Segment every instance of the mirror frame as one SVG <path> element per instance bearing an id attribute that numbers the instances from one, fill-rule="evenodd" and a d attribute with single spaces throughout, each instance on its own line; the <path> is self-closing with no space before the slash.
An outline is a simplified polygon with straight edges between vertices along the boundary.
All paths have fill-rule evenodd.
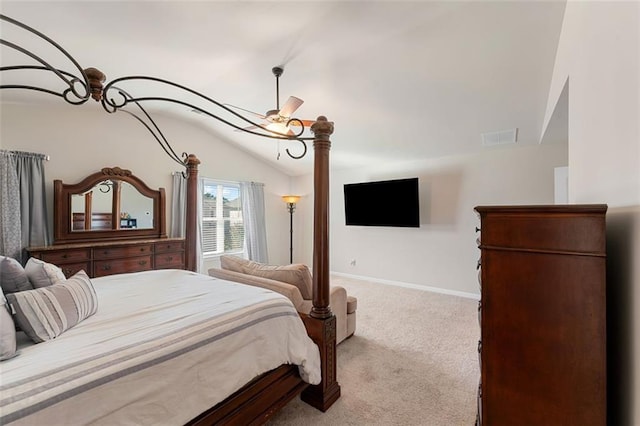
<path id="1" fill-rule="evenodd" d="M 78 242 L 93 242 L 98 241 L 166 238 L 166 214 L 165 207 L 166 201 L 164 188 L 154 190 L 149 187 L 129 170 L 114 167 L 112 168 L 104 168 L 99 172 L 89 175 L 77 184 L 65 184 L 60 180 L 54 180 L 54 244 L 60 244 Z M 120 229 L 72 231 L 72 195 L 86 192 L 104 180 L 117 180 L 129 183 L 143 195 L 153 200 L 153 228 L 141 229 Z M 112 221 L 114 212 L 119 212 L 120 206 L 114 204 L 112 214 Z M 115 219 L 118 223 L 119 214 Z"/>

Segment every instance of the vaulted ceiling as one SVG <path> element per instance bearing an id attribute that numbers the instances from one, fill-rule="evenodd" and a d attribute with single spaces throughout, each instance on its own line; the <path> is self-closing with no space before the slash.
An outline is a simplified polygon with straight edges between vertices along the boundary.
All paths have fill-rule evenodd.
<path id="1" fill-rule="evenodd" d="M 482 151 L 481 133 L 518 128 L 518 144 L 539 144 L 565 1 L 460 2 L 454 1 L 371 2 L 367 1 L 254 2 L 234 1 L 112 1 L 30 2 L 2 0 L 0 12 L 36 28 L 63 46 L 84 67 L 97 67 L 107 75 L 107 80 L 127 75 L 148 75 L 179 82 L 218 101 L 262 113 L 275 107 L 275 82 L 271 67 L 284 64 L 284 73 L 280 80 L 281 105 L 291 94 L 305 100 L 294 116 L 308 120 L 324 114 L 335 123 L 332 150 L 332 165 L 342 167 L 437 157 Z M 147 107 L 153 114 L 174 114 L 208 128 L 214 136 L 254 153 L 290 175 L 308 173 L 311 156 L 299 162 L 284 155 L 277 159 L 278 142 L 237 132 L 181 106 Z M 54 97 L 3 90 L 0 95 L 3 102 L 45 102 Z M 295 142 L 280 142 L 280 150 L 299 151 Z M 0 60 L 3 66 L 11 59 L 4 46 Z"/>

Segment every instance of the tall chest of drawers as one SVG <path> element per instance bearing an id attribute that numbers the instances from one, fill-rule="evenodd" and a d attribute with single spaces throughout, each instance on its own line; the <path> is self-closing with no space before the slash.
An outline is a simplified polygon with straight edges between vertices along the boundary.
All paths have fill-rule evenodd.
<path id="1" fill-rule="evenodd" d="M 59 266 L 67 277 L 71 276 L 80 270 L 85 270 L 90 277 L 97 277 L 121 273 L 170 268 L 185 269 L 184 244 L 184 239 L 162 238 L 144 240 L 67 244 L 39 247 L 31 247 L 27 249 L 31 256 Z"/>
<path id="2" fill-rule="evenodd" d="M 478 345 L 481 375 L 478 393 L 478 425 L 582 425 L 606 425 L 606 372 L 605 223 L 606 205 L 568 205 L 564 206 L 481 206 L 474 208 L 480 217 L 478 245 L 480 249 L 479 274 L 481 293 L 479 312 L 481 339 Z"/>

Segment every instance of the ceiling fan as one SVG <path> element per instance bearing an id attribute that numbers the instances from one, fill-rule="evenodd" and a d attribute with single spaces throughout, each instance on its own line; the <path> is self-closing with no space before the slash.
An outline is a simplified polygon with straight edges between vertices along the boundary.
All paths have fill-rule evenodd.
<path id="1" fill-rule="evenodd" d="M 288 126 L 311 126 L 316 120 L 310 120 L 292 119 L 292 114 L 303 104 L 303 100 L 294 96 L 290 96 L 280 109 L 279 83 L 279 79 L 284 70 L 283 66 L 276 66 L 272 68 L 272 72 L 276 79 L 276 108 L 268 111 L 264 115 L 242 108 L 228 104 L 225 105 L 250 113 L 257 116 L 266 121 L 265 125 L 259 125 L 264 129 L 286 135 L 294 135 L 295 133 Z M 247 130 L 258 128 L 258 126 L 251 126 L 244 128 Z"/>

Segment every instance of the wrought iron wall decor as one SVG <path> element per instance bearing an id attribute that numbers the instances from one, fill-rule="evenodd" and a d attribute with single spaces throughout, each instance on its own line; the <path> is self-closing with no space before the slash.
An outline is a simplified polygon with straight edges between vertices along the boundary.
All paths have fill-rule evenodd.
<path id="1" fill-rule="evenodd" d="M 38 91 L 60 97 L 72 105 L 82 105 L 91 98 L 101 103 L 104 110 L 109 113 L 121 111 L 128 114 L 145 126 L 168 156 L 174 161 L 184 166 L 187 160 L 187 154 L 183 152 L 179 157 L 155 121 L 141 104 L 149 102 L 165 102 L 184 106 L 192 110 L 205 115 L 237 130 L 258 136 L 280 140 L 294 140 L 301 143 L 303 151 L 300 155 L 295 155 L 286 149 L 287 154 L 292 158 L 299 159 L 305 156 L 307 152 L 306 140 L 313 140 L 313 137 L 302 137 L 305 130 L 303 121 L 296 118 L 290 118 L 286 125 L 294 124 L 301 129 L 292 135 L 283 134 L 266 128 L 217 101 L 186 86 L 164 79 L 148 76 L 128 76 L 116 78 L 105 84 L 106 76 L 96 68 L 84 68 L 61 46 L 46 35 L 27 25 L 0 13 L 0 20 L 32 34 L 52 47 L 66 58 L 72 66 L 68 70 L 56 68 L 39 55 L 25 47 L 5 39 L 5 29 L 0 40 L 0 44 L 14 50 L 35 61 L 37 65 L 26 64 L 4 65 L 0 67 L 0 72 L 18 72 L 30 70 L 52 73 L 62 82 L 64 88 L 60 91 L 28 84 L 0 84 L 0 89 L 18 89 Z M 157 84 L 161 87 L 159 93 L 175 90 L 183 98 L 164 96 L 134 96 L 135 88 L 129 90 L 130 83 L 149 84 Z M 247 124 L 256 128 L 247 129 Z M 211 112 L 212 107 L 216 112 Z M 202 103 L 196 103 L 192 99 Z"/>

